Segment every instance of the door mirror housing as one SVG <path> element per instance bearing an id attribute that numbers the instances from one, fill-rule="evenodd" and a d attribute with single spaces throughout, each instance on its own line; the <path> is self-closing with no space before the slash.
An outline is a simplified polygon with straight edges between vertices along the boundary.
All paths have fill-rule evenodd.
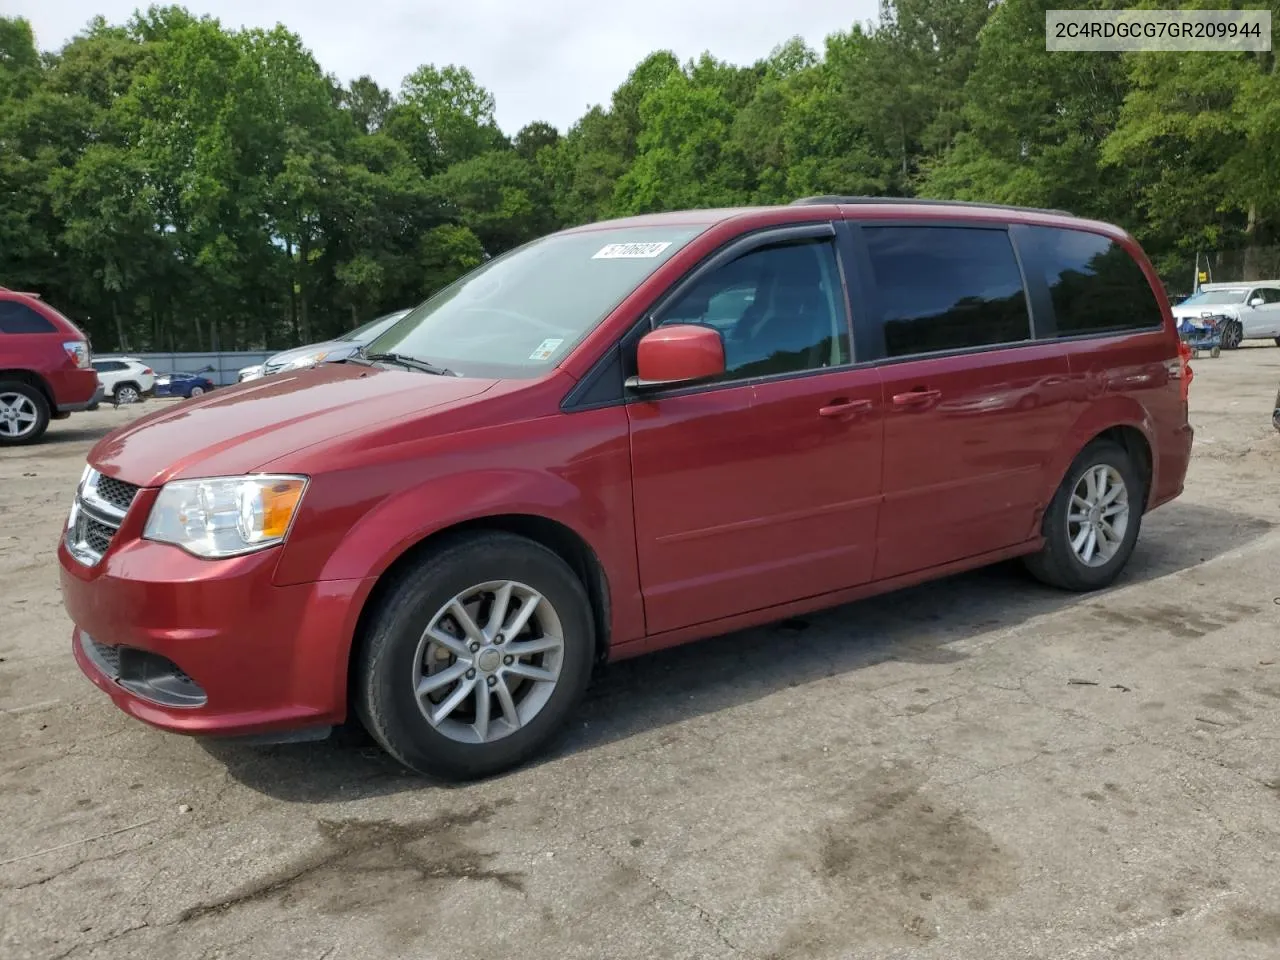
<path id="1" fill-rule="evenodd" d="M 720 333 L 710 327 L 690 324 L 674 324 L 653 330 L 640 339 L 637 349 L 637 376 L 629 379 L 626 385 L 633 389 L 646 389 L 687 384 L 711 379 L 724 374 L 726 366 L 723 340 Z"/>
<path id="2" fill-rule="evenodd" d="M 1264 305 L 1265 301 L 1261 296 L 1256 296 L 1249 300 L 1249 306 L 1256 308 Z"/>

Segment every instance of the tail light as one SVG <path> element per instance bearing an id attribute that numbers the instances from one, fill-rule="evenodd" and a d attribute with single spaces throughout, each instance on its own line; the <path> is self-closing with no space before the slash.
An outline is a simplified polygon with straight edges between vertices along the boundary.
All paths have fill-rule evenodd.
<path id="1" fill-rule="evenodd" d="M 1191 348 L 1184 342 L 1179 342 L 1178 349 L 1178 360 L 1168 362 L 1170 376 L 1178 377 L 1180 384 L 1180 397 L 1185 404 L 1188 400 L 1190 384 L 1194 377 L 1194 372 L 1190 364 L 1191 354 Z"/>
<path id="2" fill-rule="evenodd" d="M 82 340 L 63 341 L 62 346 L 64 351 L 75 363 L 78 368 L 86 368 L 90 367 L 90 351 L 87 343 Z"/>
<path id="3" fill-rule="evenodd" d="M 142 375 L 152 375 L 153 372 L 152 368 L 144 367 L 142 371 Z"/>

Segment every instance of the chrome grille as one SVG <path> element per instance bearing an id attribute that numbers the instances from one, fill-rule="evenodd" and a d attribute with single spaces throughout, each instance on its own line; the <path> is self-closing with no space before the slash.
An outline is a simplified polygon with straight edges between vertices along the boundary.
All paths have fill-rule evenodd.
<path id="1" fill-rule="evenodd" d="M 138 491 L 138 486 L 113 478 L 105 477 L 90 468 L 86 473 L 73 504 L 65 536 L 66 546 L 73 557 L 83 565 L 92 566 L 98 563 L 109 547 Z"/>
<path id="2" fill-rule="evenodd" d="M 140 487 L 114 478 L 98 475 L 96 483 L 96 493 L 99 498 L 122 511 L 127 511 Z"/>

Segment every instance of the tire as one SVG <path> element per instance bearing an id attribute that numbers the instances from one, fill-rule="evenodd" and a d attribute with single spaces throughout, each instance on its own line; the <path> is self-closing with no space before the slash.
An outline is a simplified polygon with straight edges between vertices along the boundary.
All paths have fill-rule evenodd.
<path id="1" fill-rule="evenodd" d="M 4 380 L 0 382 L 0 446 L 14 446 L 32 443 L 39 439 L 46 431 L 52 415 L 47 399 L 39 388 L 22 381 Z"/>
<path id="2" fill-rule="evenodd" d="M 100 403 L 98 402 L 93 402 L 84 409 L 89 412 L 95 411 L 99 409 Z"/>
<path id="3" fill-rule="evenodd" d="M 1210 354 L 1211 358 L 1217 359 L 1220 356 L 1221 350 L 1220 348 L 1215 346 L 1211 349 Z"/>
<path id="4" fill-rule="evenodd" d="M 1088 445 L 1074 461 L 1051 501 L 1042 522 L 1042 533 L 1046 541 L 1041 551 L 1025 560 L 1026 566 L 1038 580 L 1060 589 L 1082 592 L 1100 589 L 1114 582 L 1130 558 L 1139 532 L 1147 495 L 1140 475 L 1127 451 L 1115 442 L 1099 440 Z M 1123 481 L 1124 491 L 1106 510 L 1122 500 L 1127 503 L 1124 529 L 1117 532 L 1114 525 L 1108 527 L 1119 534 L 1119 541 L 1111 555 L 1103 561 L 1101 552 L 1096 552 L 1089 563 L 1073 548 L 1073 537 L 1078 539 L 1085 526 L 1070 519 L 1069 514 L 1084 513 L 1083 508 L 1074 503 L 1073 493 L 1083 485 L 1087 497 L 1087 475 L 1103 467 Z M 1086 534 L 1083 547 L 1087 553 L 1088 538 Z M 1115 523 L 1114 513 L 1109 519 Z"/>
<path id="5" fill-rule="evenodd" d="M 1239 348 L 1243 340 L 1243 325 L 1238 321 L 1230 321 L 1225 326 L 1222 332 L 1221 339 L 1221 348 L 1225 350 L 1233 350 Z"/>
<path id="6" fill-rule="evenodd" d="M 131 382 L 124 382 L 116 385 L 113 391 L 113 396 L 118 404 L 131 404 L 141 401 L 141 392 L 139 387 L 135 384 Z"/>
<path id="7" fill-rule="evenodd" d="M 189 398 L 199 397 L 205 393 L 205 389 L 197 385 L 192 387 L 189 392 L 188 397 Z"/>
<path id="8" fill-rule="evenodd" d="M 391 756 L 414 771 L 452 781 L 486 777 L 520 764 L 546 748 L 563 727 L 588 685 L 596 647 L 593 613 L 584 586 L 564 560 L 546 547 L 518 536 L 497 532 L 473 535 L 443 545 L 395 575 L 375 600 L 355 662 L 352 695 L 355 711 L 370 734 Z M 526 587 L 540 595 L 516 640 L 500 636 L 486 614 L 497 602 L 497 589 L 484 594 L 488 599 L 474 606 L 468 599 L 478 587 L 496 588 L 497 582 L 514 583 L 510 595 L 515 603 Z M 515 662 L 501 651 L 549 644 L 558 628 L 562 644 L 558 652 L 521 654 Z M 460 597 L 473 626 L 483 632 L 483 644 L 448 611 Z M 553 681 L 535 682 L 508 672 L 512 666 L 556 675 Z M 446 680 L 452 678 L 420 702 L 414 687 L 431 679 Z M 513 624 L 526 603 L 508 604 L 504 623 Z M 448 649 L 429 639 L 426 632 L 432 626 L 451 643 Z M 457 699 L 451 713 L 433 723 L 425 712 L 441 713 Z M 481 727 L 481 697 L 482 690 L 487 722 Z M 509 708 L 516 711 L 517 725 L 508 722 Z"/>

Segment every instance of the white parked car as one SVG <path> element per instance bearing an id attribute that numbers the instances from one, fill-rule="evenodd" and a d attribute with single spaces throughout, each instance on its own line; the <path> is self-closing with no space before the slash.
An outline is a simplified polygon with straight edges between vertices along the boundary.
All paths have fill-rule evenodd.
<path id="1" fill-rule="evenodd" d="M 260 378 L 263 374 L 263 364 L 255 364 L 239 369 L 237 383 Z"/>
<path id="2" fill-rule="evenodd" d="M 119 404 L 135 403 L 154 390 L 155 375 L 153 370 L 143 362 L 135 358 L 124 356 L 102 356 L 93 358 L 92 364 L 104 389 L 104 399 L 110 399 Z"/>
<path id="3" fill-rule="evenodd" d="M 1202 285 L 1199 291 L 1172 308 L 1175 319 L 1180 324 L 1184 319 L 1197 323 L 1208 316 L 1226 316 L 1229 320 L 1222 330 L 1222 348 L 1229 349 L 1237 348 L 1244 339 L 1272 339 L 1280 346 L 1280 280 L 1232 283 L 1214 283 Z"/>

